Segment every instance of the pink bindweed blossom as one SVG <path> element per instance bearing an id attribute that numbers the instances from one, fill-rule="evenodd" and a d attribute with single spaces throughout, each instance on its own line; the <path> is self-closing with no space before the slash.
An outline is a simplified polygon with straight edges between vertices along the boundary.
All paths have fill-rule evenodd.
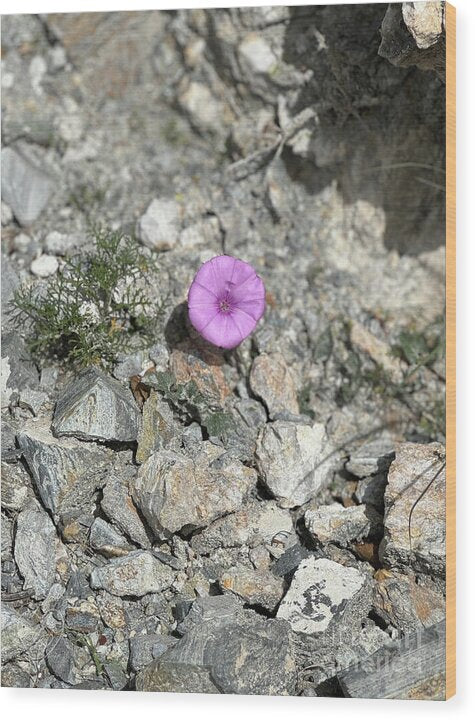
<path id="1" fill-rule="evenodd" d="M 252 332 L 265 311 L 265 288 L 263 282 L 251 265 L 232 256 L 220 255 L 204 263 L 198 271 L 190 287 L 188 295 L 188 305 L 190 321 L 198 332 L 207 340 L 217 346 L 228 349 L 236 347 Z"/>

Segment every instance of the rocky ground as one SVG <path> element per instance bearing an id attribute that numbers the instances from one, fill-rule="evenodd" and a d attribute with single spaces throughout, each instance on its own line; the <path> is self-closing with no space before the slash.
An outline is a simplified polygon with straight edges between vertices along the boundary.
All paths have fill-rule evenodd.
<path id="1" fill-rule="evenodd" d="M 444 34 L 440 3 L 431 3 L 427 17 L 407 3 L 389 8 L 379 5 L 3 17 L 2 26 L 2 628 L 3 686 L 308 695 L 358 694 L 345 672 L 376 652 L 401 657 L 405 638 L 439 628 L 445 614 L 444 307 Z M 158 263 L 147 296 L 164 298 L 166 310 L 148 347 L 122 353 L 111 366 L 77 369 L 54 357 L 30 355 L 30 330 L 9 312 L 16 288 L 27 285 L 40 291 L 64 269 L 67 259 L 92 247 L 88 229 L 97 222 L 135 234 Z M 187 321 L 185 299 L 190 282 L 202 262 L 224 252 L 253 264 L 267 288 L 267 310 L 255 333 L 234 351 L 224 353 L 200 340 Z M 408 697 L 444 697 L 443 675 L 435 662 L 429 679 L 408 673 L 404 687 L 377 692 Z M 155 382 L 159 372 L 181 388 Z M 200 402 L 185 395 L 193 380 Z M 226 426 L 211 424 L 210 413 L 226 419 Z"/>

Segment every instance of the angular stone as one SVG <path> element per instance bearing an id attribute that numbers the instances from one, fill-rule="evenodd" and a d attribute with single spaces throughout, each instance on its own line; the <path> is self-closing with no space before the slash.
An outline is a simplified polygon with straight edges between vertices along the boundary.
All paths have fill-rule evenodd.
<path id="1" fill-rule="evenodd" d="M 323 633 L 349 624 L 354 625 L 367 615 L 371 603 L 370 596 L 371 590 L 366 576 L 354 568 L 346 567 L 325 558 L 310 558 L 302 561 L 294 575 L 290 588 L 281 603 L 276 617 L 287 619 L 294 631 L 308 634 Z"/>
<path id="2" fill-rule="evenodd" d="M 295 661 L 290 639 L 290 627 L 287 622 L 279 619 L 270 619 L 266 620 L 250 611 L 246 611 L 244 617 L 235 622 L 216 627 L 211 623 L 201 623 L 193 628 L 171 649 L 162 656 L 161 661 L 180 663 L 208 669 L 212 680 L 221 692 L 229 694 L 245 694 L 286 695 L 295 693 L 296 675 Z"/>
<path id="3" fill-rule="evenodd" d="M 367 507 L 363 505 L 345 507 L 336 503 L 332 505 L 321 506 L 315 510 L 308 510 L 305 514 L 305 524 L 313 538 L 323 545 L 330 542 L 342 545 L 346 545 L 353 540 L 361 540 L 375 535 L 382 527 L 382 517 L 371 506 Z"/>
<path id="4" fill-rule="evenodd" d="M 212 596 L 204 596 L 196 599 L 191 605 L 185 616 L 177 626 L 177 631 L 183 635 L 190 631 L 193 628 L 204 623 L 210 623 L 213 628 L 220 627 L 235 622 L 243 613 L 243 605 L 232 595 L 216 595 Z"/>
<path id="5" fill-rule="evenodd" d="M 108 480 L 103 489 L 103 496 L 101 502 L 101 508 L 114 525 L 122 532 L 126 534 L 133 542 L 144 548 L 150 548 L 150 542 L 143 524 L 130 496 L 128 483 L 126 479 L 112 476 Z"/>
<path id="6" fill-rule="evenodd" d="M 439 443 L 422 444 L 404 443 L 397 448 L 396 457 L 390 467 L 385 495 L 384 536 L 380 546 L 380 558 L 383 565 L 391 567 L 405 567 L 409 565 L 419 572 L 444 576 L 445 572 L 445 448 Z"/>
<path id="7" fill-rule="evenodd" d="M 222 590 L 233 593 L 243 600 L 247 604 L 260 606 L 273 613 L 283 596 L 285 585 L 283 580 L 277 577 L 269 571 L 261 570 L 253 570 L 242 566 L 238 566 L 228 571 L 221 576 L 219 583 Z"/>
<path id="8" fill-rule="evenodd" d="M 394 449 L 395 443 L 391 439 L 387 439 L 383 437 L 366 443 L 350 454 L 350 457 L 345 466 L 346 470 L 360 478 L 364 478 L 377 473 L 383 473 L 387 471 L 394 457 Z"/>
<path id="9" fill-rule="evenodd" d="M 354 492 L 354 496 L 359 503 L 364 504 L 369 504 L 376 508 L 379 512 L 384 513 L 384 495 L 387 483 L 387 474 L 377 474 L 360 480 L 357 484 L 356 488 Z"/>
<path id="10" fill-rule="evenodd" d="M 177 639 L 170 636 L 152 633 L 154 634 L 136 635 L 129 640 L 130 648 L 130 665 L 135 672 L 138 672 L 158 658 L 170 647 L 177 643 Z"/>
<path id="11" fill-rule="evenodd" d="M 153 199 L 145 213 L 139 220 L 137 224 L 137 233 L 142 242 L 148 247 L 155 250 L 169 250 L 174 248 L 178 244 L 181 224 L 181 210 L 180 206 L 176 201 L 169 199 Z"/>
<path id="12" fill-rule="evenodd" d="M 142 421 L 137 440 L 138 442 L 136 454 L 136 460 L 139 464 L 144 462 L 155 452 L 167 448 L 171 449 L 170 445 L 174 439 L 179 437 L 180 433 L 180 429 L 174 419 L 172 411 L 168 405 L 155 390 L 151 390 L 149 398 L 144 403 L 143 410 Z"/>
<path id="13" fill-rule="evenodd" d="M 35 365 L 32 360 L 31 356 L 18 332 L 14 331 L 3 334 L 2 341 L 2 406 L 8 405 L 11 394 L 14 391 L 19 392 L 28 389 L 37 389 L 39 382 L 38 372 Z M 6 398 L 3 397 L 6 393 Z"/>
<path id="14" fill-rule="evenodd" d="M 269 413 L 270 418 L 274 419 L 279 413 L 299 414 L 299 406 L 295 382 L 283 356 L 279 353 L 263 354 L 258 355 L 254 360 L 251 369 L 249 381 L 252 392 L 263 401 Z"/>
<path id="15" fill-rule="evenodd" d="M 218 689 L 211 679 L 210 673 L 205 667 L 196 667 L 187 664 L 165 661 L 158 659 L 149 665 L 136 676 L 136 690 L 144 692 L 196 693 L 219 693 Z"/>
<path id="16" fill-rule="evenodd" d="M 215 519 L 239 508 L 243 500 L 256 481 L 256 472 L 236 460 L 223 454 L 223 449 L 203 441 L 198 455 L 192 459 L 183 455 L 166 450 L 155 453 L 140 468 L 134 483 L 133 496 L 136 503 L 154 532 L 159 534 L 165 531 L 173 533 L 184 529 L 191 530 L 207 526 Z"/>
<path id="17" fill-rule="evenodd" d="M 166 565 L 162 563 L 147 551 L 134 551 L 124 557 L 111 560 L 107 565 L 93 570 L 90 577 L 90 584 L 93 589 L 104 589 L 115 596 L 129 596 L 140 597 L 149 593 L 158 593 L 172 585 L 176 574 Z"/>
<path id="18" fill-rule="evenodd" d="M 1 467 L 1 506 L 7 510 L 18 512 L 23 508 L 29 497 L 32 497 L 32 490 L 30 485 L 29 476 L 21 464 L 2 462 Z"/>
<path id="19" fill-rule="evenodd" d="M 264 482 L 269 490 L 282 506 L 287 507 L 302 505 L 314 496 L 330 478 L 339 460 L 338 456 L 332 449 L 327 437 L 324 424 L 318 422 L 311 425 L 283 420 L 278 420 L 266 425 L 258 436 L 256 455 L 258 469 Z"/>
<path id="20" fill-rule="evenodd" d="M 99 552 L 106 557 L 122 557 L 132 550 L 131 546 L 124 537 L 117 532 L 112 526 L 101 518 L 96 518 L 91 526 L 89 538 L 91 547 Z"/>
<path id="21" fill-rule="evenodd" d="M 32 274 L 40 278 L 46 278 L 56 273 L 59 267 L 59 263 L 55 256 L 52 255 L 42 254 L 31 263 L 30 270 Z"/>
<path id="22" fill-rule="evenodd" d="M 2 664 L 16 658 L 32 647 L 42 634 L 41 627 L 31 622 L 28 618 L 24 617 L 13 608 L 6 603 L 2 603 L 1 610 L 1 633 L 2 641 L 1 646 Z"/>
<path id="23" fill-rule="evenodd" d="M 216 405 L 222 406 L 226 399 L 231 393 L 231 389 L 226 379 L 222 368 L 223 360 L 222 354 L 216 349 L 202 346 L 196 347 L 195 343 L 184 341 L 180 346 L 174 349 L 170 356 L 170 368 L 178 384 L 185 384 L 193 380 L 199 391 L 211 406 Z"/>
<path id="24" fill-rule="evenodd" d="M 20 280 L 13 266 L 8 257 L 2 253 L 1 256 L 1 284 L 0 288 L 1 294 L 1 317 L 2 331 L 9 324 L 11 324 L 11 320 L 9 316 L 10 305 L 9 305 L 14 296 L 15 291 L 20 286 Z M 2 352 L 2 358 L 6 354 Z"/>
<path id="25" fill-rule="evenodd" d="M 281 533 L 292 533 L 293 525 L 290 513 L 278 507 L 275 501 L 258 502 L 253 500 L 244 504 L 242 508 L 235 512 L 217 520 L 202 532 L 193 536 L 191 540 L 191 545 L 196 552 L 203 553 L 208 553 L 212 550 L 221 547 L 237 547 L 245 545 L 251 548 L 264 543 L 270 544 L 275 536 Z"/>
<path id="26" fill-rule="evenodd" d="M 95 368 L 89 368 L 76 377 L 59 398 L 55 410 L 52 426 L 54 434 L 58 436 L 73 436 L 83 440 L 94 440 L 118 442 L 134 442 L 137 438 L 140 422 L 140 412 L 130 390 L 125 388 L 117 381 Z"/>
<path id="27" fill-rule="evenodd" d="M 414 631 L 423 627 L 427 628 L 445 619 L 445 597 L 434 587 L 417 581 L 412 575 L 380 570 L 375 575 L 376 582 L 374 589 L 373 605 L 376 612 L 383 620 L 405 634 Z"/>
<path id="28" fill-rule="evenodd" d="M 2 179 L 2 196 L 4 200 L 11 208 L 20 225 L 29 226 L 37 219 L 47 204 L 54 189 L 52 178 L 41 169 L 37 167 L 19 151 L 10 147 L 6 147 L 1 151 Z"/>
<path id="29" fill-rule="evenodd" d="M 95 632 L 98 628 L 100 617 L 99 611 L 95 602 L 92 600 L 82 600 L 79 604 L 67 608 L 65 618 L 65 623 L 66 627 L 73 631 L 88 634 Z"/>
<path id="30" fill-rule="evenodd" d="M 17 517 L 14 553 L 16 563 L 24 580 L 24 589 L 33 589 L 33 598 L 38 599 L 45 598 L 55 580 L 56 566 L 56 543 L 57 537 L 55 528 L 49 516 L 35 499 L 31 499 Z"/>
<path id="31" fill-rule="evenodd" d="M 64 637 L 53 637 L 46 648 L 45 658 L 50 671 L 58 678 L 71 685 L 75 684 L 77 677 L 74 665 L 74 647 L 70 640 Z"/>
<path id="32" fill-rule="evenodd" d="M 292 576 L 302 560 L 311 557 L 315 557 L 319 556 L 318 553 L 312 552 L 308 550 L 299 543 L 288 548 L 272 565 L 271 569 L 274 575 L 288 579 L 291 575 Z"/>
<path id="33" fill-rule="evenodd" d="M 95 446 L 86 445 L 72 438 L 54 438 L 49 429 L 49 422 L 45 417 L 40 420 L 30 420 L 25 423 L 17 439 L 44 505 L 54 514 L 66 514 L 91 503 L 95 489 L 103 483 L 102 478 L 110 457 L 110 453 Z"/>

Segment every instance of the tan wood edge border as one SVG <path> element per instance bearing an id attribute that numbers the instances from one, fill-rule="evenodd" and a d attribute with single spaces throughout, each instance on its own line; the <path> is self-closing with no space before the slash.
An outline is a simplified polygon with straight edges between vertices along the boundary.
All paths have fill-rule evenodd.
<path id="1" fill-rule="evenodd" d="M 456 275 L 456 89 L 456 8 L 446 2 L 446 196 L 446 374 L 446 435 L 447 439 L 446 496 L 446 562 L 447 566 L 446 585 L 446 700 L 456 693 L 456 506 L 455 502 L 456 464 Z"/>

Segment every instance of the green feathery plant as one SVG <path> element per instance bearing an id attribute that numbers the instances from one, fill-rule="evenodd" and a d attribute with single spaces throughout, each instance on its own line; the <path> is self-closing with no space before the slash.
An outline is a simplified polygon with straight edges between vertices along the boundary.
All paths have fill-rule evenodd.
<path id="1" fill-rule="evenodd" d="M 20 326 L 26 326 L 27 344 L 35 359 L 49 357 L 80 367 L 96 364 L 109 369 L 117 359 L 118 354 L 147 346 L 153 342 L 157 324 L 165 310 L 166 298 L 150 299 L 153 272 L 156 268 L 156 259 L 134 239 L 120 232 L 97 226 L 90 231 L 95 248 L 66 260 L 63 268 L 45 284 L 18 288 L 12 301 L 12 314 Z"/>

